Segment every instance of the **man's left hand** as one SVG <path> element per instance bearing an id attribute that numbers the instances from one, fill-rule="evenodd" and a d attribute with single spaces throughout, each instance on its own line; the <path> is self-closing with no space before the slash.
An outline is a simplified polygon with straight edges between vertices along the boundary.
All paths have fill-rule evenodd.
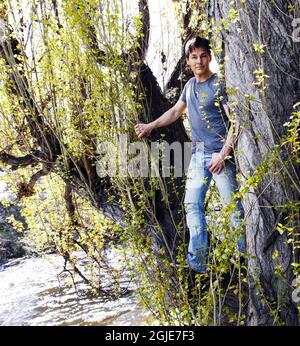
<path id="1" fill-rule="evenodd" d="M 212 158 L 208 166 L 210 172 L 214 174 L 214 173 L 219 174 L 220 174 L 224 166 L 224 160 L 221 155 L 220 153 L 213 153 L 212 156 Z"/>

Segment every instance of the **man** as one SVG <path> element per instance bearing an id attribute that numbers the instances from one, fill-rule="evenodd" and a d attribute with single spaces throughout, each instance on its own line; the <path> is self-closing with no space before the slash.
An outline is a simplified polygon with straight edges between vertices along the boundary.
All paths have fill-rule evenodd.
<path id="1" fill-rule="evenodd" d="M 196 37 L 187 42 L 185 50 L 186 63 L 194 75 L 186 84 L 178 102 L 169 110 L 157 119 L 149 124 L 136 124 L 135 130 L 139 138 L 150 135 L 154 129 L 166 126 L 176 121 L 187 106 L 192 135 L 192 155 L 187 177 L 185 196 L 185 207 L 187 224 L 190 234 L 190 240 L 188 250 L 189 267 L 197 272 L 205 272 L 207 268 L 207 260 L 209 241 L 205 216 L 205 196 L 212 178 L 214 179 L 223 203 L 231 202 L 232 194 L 237 190 L 236 175 L 236 169 L 234 160 L 228 158 L 232 151 L 234 144 L 234 132 L 229 120 L 229 109 L 223 86 L 216 74 L 212 73 L 209 67 L 211 56 L 210 42 L 206 38 Z M 240 227 L 244 214 L 239 200 L 237 206 L 231 217 L 231 224 L 235 227 Z M 245 252 L 245 240 L 243 235 L 238 241 L 238 248 L 240 252 Z"/>

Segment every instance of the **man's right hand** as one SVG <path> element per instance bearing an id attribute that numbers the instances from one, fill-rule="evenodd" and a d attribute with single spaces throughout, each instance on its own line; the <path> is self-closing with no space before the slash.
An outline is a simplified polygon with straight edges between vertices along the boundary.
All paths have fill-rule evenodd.
<path id="1" fill-rule="evenodd" d="M 149 136 L 154 128 L 154 125 L 152 123 L 146 124 L 140 123 L 135 126 L 135 131 L 138 136 L 138 138 L 146 137 Z"/>
<path id="2" fill-rule="evenodd" d="M 145 137 L 150 135 L 153 129 L 154 129 L 167 126 L 175 122 L 180 116 L 186 107 L 186 103 L 181 100 L 178 100 L 176 104 L 162 115 L 154 121 L 151 122 L 147 124 L 141 123 L 140 123 L 135 126 L 135 131 L 139 138 Z"/>

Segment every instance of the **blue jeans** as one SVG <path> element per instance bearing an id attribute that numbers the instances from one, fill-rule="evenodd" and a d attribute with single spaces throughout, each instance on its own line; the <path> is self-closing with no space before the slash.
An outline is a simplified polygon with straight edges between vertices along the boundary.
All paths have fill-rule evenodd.
<path id="1" fill-rule="evenodd" d="M 226 160 L 223 168 L 220 174 L 213 174 L 209 171 L 208 166 L 213 154 L 198 149 L 195 153 L 192 154 L 191 160 L 187 174 L 185 197 L 185 207 L 187 224 L 190 234 L 190 238 L 188 250 L 188 259 L 190 268 L 198 272 L 205 272 L 207 268 L 207 262 L 209 243 L 209 238 L 207 230 L 207 226 L 205 216 L 205 196 L 210 184 L 212 178 L 214 179 L 220 195 L 223 205 L 232 201 L 232 194 L 236 192 L 237 188 L 236 175 L 236 166 L 234 160 Z M 231 225 L 234 227 L 240 227 L 244 216 L 244 211 L 240 201 L 238 201 L 237 205 L 231 216 Z M 243 234 L 237 242 L 238 250 L 245 253 L 245 237 Z"/>

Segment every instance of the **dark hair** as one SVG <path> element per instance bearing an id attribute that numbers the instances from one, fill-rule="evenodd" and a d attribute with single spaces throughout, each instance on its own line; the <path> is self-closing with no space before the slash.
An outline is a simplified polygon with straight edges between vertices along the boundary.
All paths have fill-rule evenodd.
<path id="1" fill-rule="evenodd" d="M 202 48 L 206 49 L 209 55 L 211 56 L 211 50 L 210 41 L 206 39 L 199 36 L 197 36 L 188 40 L 185 45 L 185 54 L 186 58 L 188 58 L 190 53 L 196 48 Z"/>

